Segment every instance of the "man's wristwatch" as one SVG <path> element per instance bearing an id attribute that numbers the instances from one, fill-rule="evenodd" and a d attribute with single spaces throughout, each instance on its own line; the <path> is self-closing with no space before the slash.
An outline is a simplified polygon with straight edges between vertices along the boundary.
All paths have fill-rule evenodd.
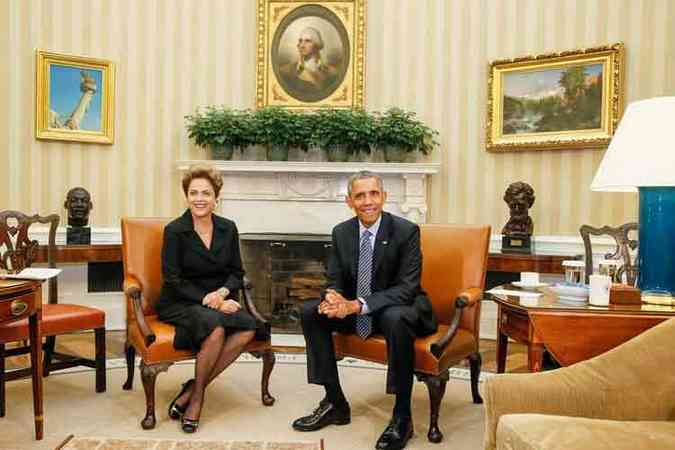
<path id="1" fill-rule="evenodd" d="M 229 289 L 225 287 L 221 287 L 215 292 L 219 295 L 225 300 L 229 294 L 230 293 Z"/>

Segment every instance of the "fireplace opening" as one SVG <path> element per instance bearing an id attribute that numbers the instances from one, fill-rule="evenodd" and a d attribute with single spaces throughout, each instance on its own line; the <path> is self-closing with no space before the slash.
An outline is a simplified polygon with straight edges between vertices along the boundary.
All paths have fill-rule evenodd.
<path id="1" fill-rule="evenodd" d="M 253 301 L 259 312 L 270 321 L 273 333 L 290 334 L 302 334 L 299 312 L 301 305 L 308 300 L 318 299 L 326 283 L 326 271 L 331 242 L 330 236 L 321 234 L 283 234 L 261 233 L 244 233 L 240 235 L 242 259 L 247 276 L 253 284 Z"/>

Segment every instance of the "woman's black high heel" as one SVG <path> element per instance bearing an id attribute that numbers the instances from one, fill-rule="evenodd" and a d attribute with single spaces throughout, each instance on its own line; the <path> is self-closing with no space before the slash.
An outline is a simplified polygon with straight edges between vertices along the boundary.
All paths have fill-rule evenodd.
<path id="1" fill-rule="evenodd" d="M 186 418 L 183 416 L 181 420 L 181 427 L 183 432 L 188 433 L 193 433 L 197 431 L 199 426 L 199 420 L 197 419 L 190 419 Z"/>
<path id="2" fill-rule="evenodd" d="M 168 412 L 169 417 L 174 420 L 178 420 L 182 418 L 188 406 L 186 405 L 182 407 L 176 404 L 177 400 L 194 384 L 195 379 L 190 379 L 182 385 L 182 389 L 181 390 L 169 405 Z"/>

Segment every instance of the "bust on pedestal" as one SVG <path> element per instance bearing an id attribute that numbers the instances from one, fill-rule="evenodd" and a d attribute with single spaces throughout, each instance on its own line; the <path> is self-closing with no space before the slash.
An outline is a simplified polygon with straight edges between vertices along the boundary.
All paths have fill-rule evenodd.
<path id="1" fill-rule="evenodd" d="M 89 192 L 85 189 L 81 187 L 76 187 L 68 191 L 64 205 L 68 212 L 68 225 L 66 233 L 66 240 L 68 245 L 89 245 L 91 242 L 91 229 L 87 226 L 90 211 L 94 208 Z"/>
<path id="2" fill-rule="evenodd" d="M 510 184 L 505 192 L 503 199 L 508 204 L 510 212 L 510 218 L 502 230 L 502 252 L 507 253 L 516 253 L 531 254 L 533 251 L 533 243 L 531 237 L 533 233 L 533 222 L 528 213 L 529 208 L 531 208 L 535 200 L 534 190 L 530 185 L 524 182 L 515 182 Z"/>

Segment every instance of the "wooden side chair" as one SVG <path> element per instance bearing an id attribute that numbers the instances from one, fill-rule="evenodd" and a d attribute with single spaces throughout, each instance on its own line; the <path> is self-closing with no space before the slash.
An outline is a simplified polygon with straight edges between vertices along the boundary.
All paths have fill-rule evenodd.
<path id="1" fill-rule="evenodd" d="M 122 234 L 122 254 L 124 270 L 124 290 L 127 302 L 127 332 L 125 345 L 127 366 L 127 379 L 123 386 L 126 391 L 132 389 L 134 374 L 134 365 L 136 353 L 141 357 L 140 370 L 146 398 L 146 414 L 141 423 L 142 429 L 153 429 L 156 423 L 155 406 L 155 384 L 157 375 L 161 372 L 166 371 L 174 362 L 191 359 L 196 356 L 193 352 L 185 350 L 176 350 L 173 346 L 175 326 L 159 321 L 155 308 L 162 284 L 161 265 L 161 254 L 164 228 L 169 219 L 149 218 L 123 218 L 121 222 Z M 268 388 L 269 380 L 275 361 L 275 357 L 271 347 L 271 326 L 257 311 L 251 297 L 251 286 L 246 279 L 241 294 L 244 306 L 251 315 L 255 317 L 259 325 L 255 337 L 244 350 L 263 360 L 261 387 L 262 403 L 266 406 L 271 406 L 275 400 L 270 394 Z"/>
<path id="2" fill-rule="evenodd" d="M 102 310 L 80 305 L 58 303 L 58 293 L 57 276 L 49 279 L 48 303 L 42 305 L 40 327 L 41 335 L 47 339 L 43 347 L 44 354 L 43 371 L 45 378 L 52 371 L 78 366 L 85 366 L 95 368 L 95 392 L 104 392 L 106 388 L 105 327 L 105 314 Z M 37 215 L 29 216 L 17 211 L 2 211 L 0 215 L 0 268 L 11 273 L 16 273 L 31 265 L 35 260 L 39 243 L 29 238 L 29 228 L 33 223 L 49 224 L 48 247 L 48 267 L 55 267 L 56 251 L 55 237 L 60 217 L 55 214 L 44 217 Z M 28 318 L 0 326 L 0 410 L 4 416 L 5 406 L 4 401 L 5 381 L 32 376 L 30 368 L 5 371 L 4 358 L 29 353 L 31 347 L 23 345 L 17 348 L 5 348 L 6 343 L 26 341 L 29 336 Z M 89 359 L 56 351 L 56 336 L 85 331 L 94 330 L 95 359 Z"/>
<path id="3" fill-rule="evenodd" d="M 631 252 L 635 252 L 638 246 L 638 241 L 630 236 L 631 232 L 636 235 L 639 227 L 637 222 L 630 222 L 617 227 L 605 226 L 598 228 L 587 225 L 582 225 L 579 230 L 581 236 L 584 244 L 585 256 L 585 268 L 586 278 L 593 273 L 593 253 L 592 248 L 591 235 L 598 236 L 606 235 L 611 237 L 615 240 L 616 246 L 615 251 L 604 255 L 605 259 L 615 259 L 621 261 L 621 265 L 617 270 L 617 277 L 620 281 L 625 274 L 627 285 L 636 286 L 638 271 L 637 260 L 637 256 L 633 257 Z"/>
<path id="4" fill-rule="evenodd" d="M 421 224 L 421 246 L 423 258 L 422 286 L 429 296 L 439 324 L 438 331 L 432 335 L 415 339 L 415 376 L 427 385 L 430 401 L 430 424 L 427 437 L 430 442 L 438 443 L 444 438 L 438 426 L 439 410 L 449 376 L 449 368 L 468 358 L 470 369 L 472 398 L 474 403 L 483 403 L 478 391 L 478 383 L 481 365 L 481 357 L 479 353 L 479 330 L 481 302 L 485 283 L 490 232 L 490 226 Z M 355 334 L 345 334 L 335 333 L 334 338 L 336 354 L 386 364 L 387 360 L 386 342 L 382 335 L 372 335 L 364 341 Z"/>

